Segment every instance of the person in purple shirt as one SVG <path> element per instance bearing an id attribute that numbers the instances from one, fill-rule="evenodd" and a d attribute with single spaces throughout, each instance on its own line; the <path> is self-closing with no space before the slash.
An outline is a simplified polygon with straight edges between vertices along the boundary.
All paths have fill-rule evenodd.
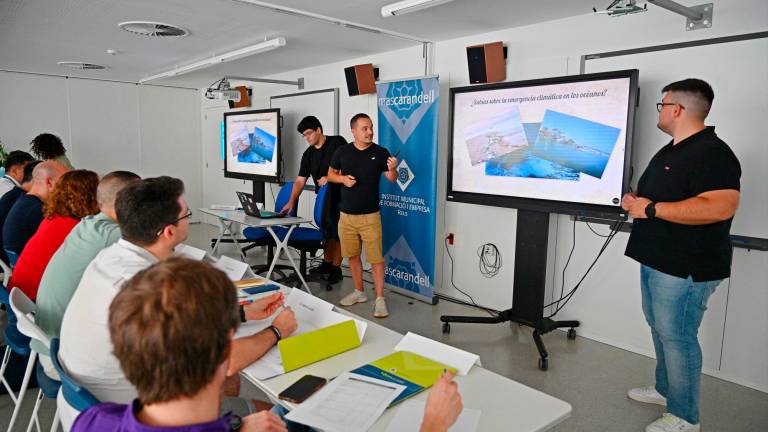
<path id="1" fill-rule="evenodd" d="M 207 263 L 178 257 L 174 257 L 157 263 L 138 273 L 125 283 L 109 307 L 109 331 L 115 354 L 126 376 L 137 389 L 139 397 L 131 404 L 101 403 L 81 413 L 71 428 L 72 432 L 114 431 L 119 432 L 186 432 L 247 431 L 270 432 L 309 430 L 305 426 L 281 420 L 286 411 L 277 407 L 271 411 L 263 411 L 241 418 L 232 414 L 220 415 L 221 399 L 232 350 L 232 339 L 240 322 L 236 289 L 227 276 Z M 420 432 L 445 432 L 457 419 L 463 408 L 460 394 L 451 374 L 446 372 L 434 385 L 428 397 Z"/>
<path id="2" fill-rule="evenodd" d="M 81 413 L 72 426 L 72 432 L 99 431 L 231 431 L 287 431 L 285 423 L 275 414 L 266 410 L 241 418 L 232 414 L 220 415 L 221 398 L 232 351 L 232 339 L 240 320 L 236 289 L 225 274 L 206 263 L 182 258 L 169 258 L 138 273 L 125 283 L 109 307 L 109 329 L 114 352 L 126 377 L 138 390 L 138 398 L 129 405 L 110 403 L 99 404 Z"/>

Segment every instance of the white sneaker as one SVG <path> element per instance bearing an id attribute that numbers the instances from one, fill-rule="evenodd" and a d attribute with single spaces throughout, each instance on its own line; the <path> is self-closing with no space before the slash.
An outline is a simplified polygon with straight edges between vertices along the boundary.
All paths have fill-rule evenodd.
<path id="1" fill-rule="evenodd" d="M 375 301 L 374 311 L 373 316 L 377 318 L 384 318 L 388 317 L 389 313 L 387 309 L 386 303 L 384 297 L 378 297 Z"/>
<path id="2" fill-rule="evenodd" d="M 648 425 L 645 429 L 646 432 L 700 432 L 700 424 L 693 425 L 682 419 L 670 413 L 664 413 L 661 418 Z"/>
<path id="3" fill-rule="evenodd" d="M 352 293 L 349 294 L 340 300 L 340 305 L 345 306 L 351 306 L 357 303 L 363 303 L 368 301 L 368 299 L 364 292 L 353 289 Z"/>
<path id="4" fill-rule="evenodd" d="M 656 404 L 666 406 L 666 398 L 656 391 L 655 386 L 648 386 L 646 387 L 634 388 L 629 390 L 627 394 L 629 398 L 640 402 Z"/>

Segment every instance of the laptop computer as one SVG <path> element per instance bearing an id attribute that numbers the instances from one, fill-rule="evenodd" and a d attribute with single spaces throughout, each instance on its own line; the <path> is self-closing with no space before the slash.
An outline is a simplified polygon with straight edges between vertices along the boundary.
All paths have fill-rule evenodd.
<path id="1" fill-rule="evenodd" d="M 285 217 L 279 213 L 269 211 L 259 210 L 258 206 L 254 200 L 253 195 L 249 193 L 237 191 L 237 195 L 239 200 L 244 211 L 247 215 L 263 219 L 276 218 Z"/>

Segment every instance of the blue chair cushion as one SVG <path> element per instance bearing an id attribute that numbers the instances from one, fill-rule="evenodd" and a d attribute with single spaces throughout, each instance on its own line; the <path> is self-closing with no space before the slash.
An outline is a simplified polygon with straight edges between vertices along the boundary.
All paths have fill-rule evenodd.
<path id="1" fill-rule="evenodd" d="M 16 325 L 10 325 L 4 330 L 5 341 L 15 353 L 24 356 L 29 356 L 31 352 L 30 345 L 30 338 L 18 331 Z"/>
<path id="2" fill-rule="evenodd" d="M 38 361 L 36 365 L 36 376 L 38 385 L 40 389 L 47 398 L 54 399 L 56 398 L 60 387 L 61 387 L 61 382 L 53 379 L 48 376 L 45 372 L 42 364 Z"/>
<path id="3" fill-rule="evenodd" d="M 312 228 L 298 227 L 293 230 L 289 239 L 288 243 L 290 244 L 294 242 L 322 242 L 324 238 L 323 233 L 319 230 Z"/>
<path id="4" fill-rule="evenodd" d="M 243 230 L 243 234 L 246 239 L 250 241 L 254 241 L 267 240 L 271 239 L 271 236 L 265 228 L 259 228 L 249 227 L 244 229 Z"/>
<path id="5" fill-rule="evenodd" d="M 244 229 L 243 233 L 246 239 L 254 242 L 265 241 L 270 243 L 274 243 L 274 240 L 267 230 L 266 228 L 258 228 L 250 227 Z M 280 226 L 276 226 L 272 228 L 278 238 L 282 240 L 287 232 L 287 228 Z"/>

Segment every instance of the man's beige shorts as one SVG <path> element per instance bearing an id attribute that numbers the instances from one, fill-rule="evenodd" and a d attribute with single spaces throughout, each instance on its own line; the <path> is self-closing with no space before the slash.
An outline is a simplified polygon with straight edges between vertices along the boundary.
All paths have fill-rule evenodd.
<path id="1" fill-rule="evenodd" d="M 361 255 L 361 247 L 364 245 L 367 259 L 370 264 L 376 264 L 384 262 L 382 251 L 382 229 L 380 212 L 360 215 L 352 215 L 341 212 L 338 228 L 342 256 L 347 258 Z"/>

